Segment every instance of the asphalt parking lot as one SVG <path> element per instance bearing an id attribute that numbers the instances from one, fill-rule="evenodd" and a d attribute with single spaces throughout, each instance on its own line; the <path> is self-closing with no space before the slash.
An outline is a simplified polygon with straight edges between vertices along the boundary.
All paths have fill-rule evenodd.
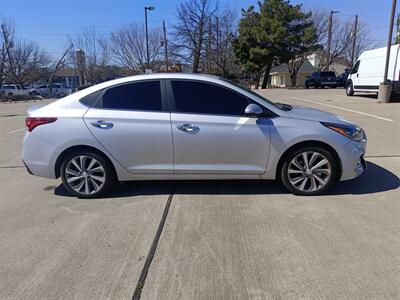
<path id="1" fill-rule="evenodd" d="M 273 89 L 260 92 L 273 101 L 317 108 L 335 113 L 357 122 L 366 130 L 369 140 L 367 156 L 368 170 L 361 178 L 338 184 L 326 195 L 314 197 L 293 196 L 275 182 L 243 181 L 138 182 L 121 184 L 107 199 L 83 200 L 68 196 L 58 180 L 54 181 L 28 175 L 20 160 L 21 143 L 24 133 L 24 120 L 26 108 L 35 103 L 0 104 L 0 299 L 130 299 L 141 292 L 141 299 L 400 299 L 400 103 L 378 104 L 375 96 L 368 95 L 347 97 L 342 89 L 320 89 L 300 90 Z M 154 257 L 150 265 L 148 257 Z"/>

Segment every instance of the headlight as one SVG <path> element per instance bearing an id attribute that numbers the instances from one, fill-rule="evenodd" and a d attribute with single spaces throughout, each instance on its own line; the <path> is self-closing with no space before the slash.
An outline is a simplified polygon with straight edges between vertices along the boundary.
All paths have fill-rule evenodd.
<path id="1" fill-rule="evenodd" d="M 321 124 L 355 141 L 360 141 L 365 138 L 365 134 L 362 128 L 359 127 L 355 125 L 348 125 L 329 123 L 321 122 Z"/>

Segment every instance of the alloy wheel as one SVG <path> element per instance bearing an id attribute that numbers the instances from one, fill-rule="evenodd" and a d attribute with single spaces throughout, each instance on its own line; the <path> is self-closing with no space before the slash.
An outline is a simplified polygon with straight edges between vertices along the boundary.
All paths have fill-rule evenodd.
<path id="1" fill-rule="evenodd" d="M 99 161 L 92 157 L 85 155 L 80 155 L 72 158 L 67 164 L 65 170 L 65 178 L 68 185 L 76 192 L 80 194 L 87 195 L 91 194 L 96 193 L 103 187 L 106 181 L 106 173 L 103 165 Z"/>
<path id="2" fill-rule="evenodd" d="M 288 178 L 291 185 L 298 190 L 304 192 L 314 192 L 318 191 L 324 187 L 327 183 L 331 177 L 332 173 L 332 167 L 328 159 L 322 154 L 318 152 L 312 151 L 307 151 L 299 154 L 294 157 L 290 162 L 287 170 L 288 174 Z"/>

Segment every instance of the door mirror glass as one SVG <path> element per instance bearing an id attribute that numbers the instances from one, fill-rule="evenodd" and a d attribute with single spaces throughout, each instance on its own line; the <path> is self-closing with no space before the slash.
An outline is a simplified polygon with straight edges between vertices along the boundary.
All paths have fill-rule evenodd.
<path id="1" fill-rule="evenodd" d="M 260 106 L 256 104 L 252 103 L 248 105 L 247 105 L 246 109 L 245 107 L 244 115 L 248 117 L 259 117 L 264 115 L 264 111 L 261 106 Z"/>

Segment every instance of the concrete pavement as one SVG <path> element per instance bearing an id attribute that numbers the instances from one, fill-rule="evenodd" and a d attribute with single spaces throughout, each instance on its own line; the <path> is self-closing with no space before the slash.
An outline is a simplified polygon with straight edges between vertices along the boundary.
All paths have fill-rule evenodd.
<path id="1" fill-rule="evenodd" d="M 122 184 L 107 199 L 85 200 L 69 197 L 58 181 L 37 178 L 27 174 L 19 159 L 24 123 L 24 112 L 31 103 L 0 104 L 0 299 L 131 299 L 143 270 L 150 249 L 154 242 L 164 210 L 171 193 L 172 201 L 142 290 L 142 299 L 396 299 L 400 299 L 400 223 L 399 219 L 400 131 L 400 103 L 378 104 L 373 97 L 346 97 L 343 89 L 329 90 L 281 90 L 276 89 L 261 92 L 273 101 L 309 106 L 339 114 L 358 123 L 366 129 L 369 139 L 367 158 L 369 168 L 365 175 L 353 181 L 341 183 L 332 189 L 329 194 L 317 197 L 298 197 L 290 194 L 277 183 L 253 181 L 217 181 L 163 182 L 135 182 Z"/>

